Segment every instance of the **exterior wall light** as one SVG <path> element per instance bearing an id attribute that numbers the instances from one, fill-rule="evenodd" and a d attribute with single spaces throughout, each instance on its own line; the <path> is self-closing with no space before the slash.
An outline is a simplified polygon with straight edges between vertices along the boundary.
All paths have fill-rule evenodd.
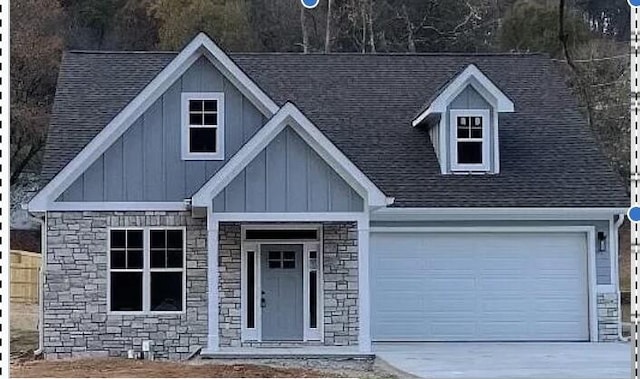
<path id="1" fill-rule="evenodd" d="M 598 248 L 599 252 L 603 252 L 606 251 L 606 234 L 603 232 L 598 232 L 597 236 L 598 242 Z"/>

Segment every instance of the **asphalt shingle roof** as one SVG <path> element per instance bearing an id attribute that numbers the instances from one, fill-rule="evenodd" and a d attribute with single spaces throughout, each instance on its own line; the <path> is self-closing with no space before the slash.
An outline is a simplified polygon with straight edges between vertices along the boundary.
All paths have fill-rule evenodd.
<path id="1" fill-rule="evenodd" d="M 345 154 L 389 196 L 395 197 L 395 207 L 626 207 L 629 202 L 624 186 L 603 156 L 556 64 L 544 55 L 488 54 L 424 54 L 410 55 L 394 54 L 364 55 L 348 54 L 310 55 L 273 53 L 269 54 L 231 54 L 232 59 L 277 103 L 292 102 Z M 63 57 L 45 154 L 42 176 L 46 182 L 53 177 L 176 56 L 171 53 L 68 52 Z M 471 63 L 477 66 L 515 103 L 516 113 L 500 115 L 499 129 L 501 169 L 498 175 L 442 175 L 427 129 L 411 127 L 411 121 L 428 100 L 452 77 Z"/>

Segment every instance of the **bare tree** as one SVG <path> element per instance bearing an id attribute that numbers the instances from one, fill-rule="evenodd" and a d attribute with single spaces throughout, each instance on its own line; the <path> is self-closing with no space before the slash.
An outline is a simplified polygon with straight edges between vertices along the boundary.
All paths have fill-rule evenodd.
<path id="1" fill-rule="evenodd" d="M 305 54 L 309 52 L 309 37 L 307 29 L 306 20 L 306 12 L 304 7 L 300 7 L 301 9 L 300 13 L 300 17 L 302 36 L 302 40 L 303 53 L 306 53 Z"/>
<path id="2" fill-rule="evenodd" d="M 558 30 L 559 34 L 558 37 L 561 43 L 564 56 L 567 64 L 571 70 L 575 78 L 578 91 L 581 93 L 586 109 L 587 124 L 593 129 L 593 103 L 589 86 L 586 83 L 582 76 L 582 74 L 572 58 L 569 46 L 569 35 L 565 30 L 565 0 L 559 0 L 558 19 Z"/>
<path id="3" fill-rule="evenodd" d="M 332 10 L 332 6 L 333 0 L 328 0 L 327 9 L 326 23 L 325 36 L 325 53 L 330 53 L 331 47 L 331 28 Z"/>
<path id="4" fill-rule="evenodd" d="M 375 38 L 373 26 L 373 16 L 374 18 L 373 9 L 373 0 L 367 0 L 367 3 L 368 7 L 366 14 L 367 12 L 368 19 L 367 24 L 369 37 L 369 41 L 370 51 L 373 53 L 377 52 L 376 51 Z"/>

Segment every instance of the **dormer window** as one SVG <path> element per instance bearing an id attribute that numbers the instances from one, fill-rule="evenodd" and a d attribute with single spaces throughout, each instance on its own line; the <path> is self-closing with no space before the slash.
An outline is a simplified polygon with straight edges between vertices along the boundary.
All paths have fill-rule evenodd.
<path id="1" fill-rule="evenodd" d="M 452 123 L 451 128 L 452 134 L 451 139 L 452 145 L 451 147 L 452 171 L 489 171 L 489 137 L 490 115 L 489 110 L 470 110 L 451 110 L 450 118 Z"/>
<path id="2" fill-rule="evenodd" d="M 470 174 L 479 173 L 496 174 L 500 172 L 499 116 L 503 113 L 512 113 L 516 110 L 513 103 L 483 72 L 472 64 L 449 80 L 446 85 L 440 88 L 436 94 L 431 94 L 428 101 L 412 122 L 413 127 L 423 126 L 428 128 L 429 136 L 439 162 L 442 174 Z"/>
<path id="3" fill-rule="evenodd" d="M 224 93 L 182 93 L 182 158 L 185 160 L 224 160 Z"/>

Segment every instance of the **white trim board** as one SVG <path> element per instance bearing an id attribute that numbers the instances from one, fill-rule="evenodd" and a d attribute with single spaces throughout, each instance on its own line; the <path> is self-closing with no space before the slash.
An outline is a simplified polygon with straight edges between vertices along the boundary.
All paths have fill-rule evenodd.
<path id="1" fill-rule="evenodd" d="M 474 220 L 492 220 L 496 221 L 505 220 L 571 220 L 594 221 L 598 220 L 607 221 L 614 215 L 626 213 L 627 208 L 488 208 L 385 208 L 371 211 L 371 221 L 456 221 L 473 219 Z"/>
<path id="2" fill-rule="evenodd" d="M 189 209 L 188 205 L 183 202 L 135 202 L 53 202 L 47 208 L 48 211 L 185 211 Z"/>
<path id="3" fill-rule="evenodd" d="M 392 203 L 393 199 L 389 198 L 360 170 L 327 138 L 323 135 L 321 131 L 291 103 L 286 103 L 219 171 L 192 196 L 192 205 L 196 207 L 210 207 L 213 199 L 218 194 L 262 151 L 267 147 L 270 142 L 289 125 L 312 149 L 322 157 L 325 162 L 361 196 L 365 199 L 369 207 L 384 207 Z"/>
<path id="4" fill-rule="evenodd" d="M 592 226 L 569 226 L 547 227 L 511 227 L 508 226 L 504 227 L 372 227 L 369 232 L 374 233 L 585 233 L 586 242 L 586 248 L 588 268 L 588 303 L 589 310 L 588 320 L 590 341 L 595 342 L 599 341 L 598 326 L 597 295 L 601 289 L 597 286 L 596 267 L 596 228 Z"/>
<path id="5" fill-rule="evenodd" d="M 322 221 L 331 222 L 368 222 L 368 218 L 366 213 L 352 213 L 346 212 L 324 213 L 316 213 L 209 213 L 210 221 L 213 225 L 222 222 L 324 222 Z"/>
<path id="6" fill-rule="evenodd" d="M 494 104 L 497 112 L 503 113 L 510 113 L 515 111 L 514 103 L 475 65 L 471 64 L 461 73 L 429 104 L 428 108 L 411 122 L 414 127 L 420 124 L 430 115 L 436 113 L 445 113 L 448 106 L 453 99 L 457 96 L 469 85 L 477 91 L 487 100 Z"/>
<path id="7" fill-rule="evenodd" d="M 145 111 L 194 63 L 202 56 L 206 56 L 219 71 L 232 83 L 262 112 L 269 118 L 280 109 L 275 102 L 269 97 L 204 33 L 200 33 L 128 104 L 128 105 L 105 126 L 103 130 L 79 152 L 29 203 L 30 212 L 47 211 L 51 205 L 64 191 L 72 183 L 130 127 L 141 114 Z"/>

